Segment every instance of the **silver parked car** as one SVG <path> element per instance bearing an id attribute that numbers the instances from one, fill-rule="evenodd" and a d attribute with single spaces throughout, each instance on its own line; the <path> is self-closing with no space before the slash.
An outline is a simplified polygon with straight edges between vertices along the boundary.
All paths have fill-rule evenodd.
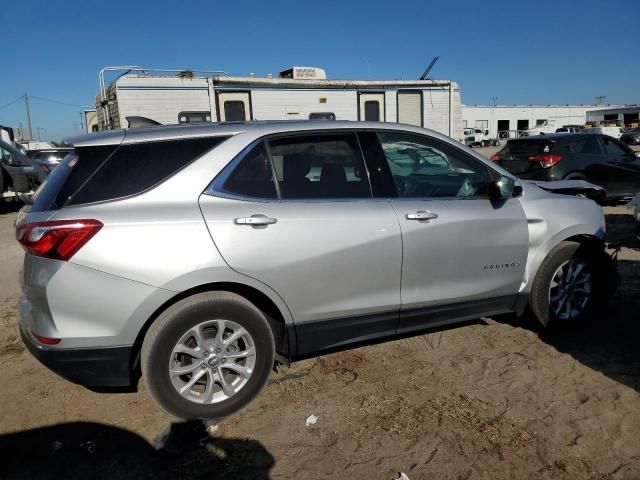
<path id="1" fill-rule="evenodd" d="M 605 225 L 601 208 L 589 199 L 549 192 L 554 186 L 521 181 L 469 149 L 435 132 L 405 125 L 362 122 L 305 121 L 167 126 L 104 132 L 70 140 L 75 149 L 50 175 L 17 219 L 17 239 L 26 249 L 20 324 L 24 342 L 38 359 L 67 379 L 94 388 L 136 386 L 141 372 L 155 400 L 169 413 L 186 418 L 212 418 L 230 414 L 248 403 L 263 387 L 275 362 L 284 363 L 311 352 L 506 312 L 524 313 L 528 305 L 542 325 L 582 320 L 611 283 L 612 265 L 603 247 Z"/>

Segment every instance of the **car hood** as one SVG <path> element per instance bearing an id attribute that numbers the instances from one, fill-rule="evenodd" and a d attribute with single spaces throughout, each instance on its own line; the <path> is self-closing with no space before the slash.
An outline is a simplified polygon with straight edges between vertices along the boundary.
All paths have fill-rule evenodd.
<path id="1" fill-rule="evenodd" d="M 571 195 L 577 196 L 578 195 L 584 196 L 591 199 L 597 199 L 606 196 L 606 189 L 597 185 L 588 182 L 583 180 L 564 180 L 560 181 L 528 181 L 545 190 L 553 193 Z"/>

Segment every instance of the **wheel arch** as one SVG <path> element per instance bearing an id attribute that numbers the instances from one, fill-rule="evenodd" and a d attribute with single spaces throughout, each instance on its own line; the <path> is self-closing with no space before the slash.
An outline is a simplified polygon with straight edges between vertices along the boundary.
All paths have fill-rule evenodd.
<path id="1" fill-rule="evenodd" d="M 264 313 L 272 329 L 275 341 L 276 356 L 279 362 L 288 362 L 295 353 L 296 339 L 291 317 L 288 311 L 283 312 L 273 299 L 257 288 L 246 284 L 230 281 L 222 281 L 198 285 L 178 293 L 166 301 L 156 309 L 143 325 L 137 335 L 131 351 L 130 362 L 130 373 L 131 383 L 134 387 L 141 377 L 140 362 L 140 356 L 143 342 L 150 327 L 160 315 L 175 303 L 199 293 L 218 291 L 226 291 L 238 294 L 251 302 Z"/>

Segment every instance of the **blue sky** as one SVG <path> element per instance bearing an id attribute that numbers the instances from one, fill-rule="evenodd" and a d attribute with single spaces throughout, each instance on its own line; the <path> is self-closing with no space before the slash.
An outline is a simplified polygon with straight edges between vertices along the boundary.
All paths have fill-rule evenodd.
<path id="1" fill-rule="evenodd" d="M 495 95 L 500 103 L 593 103 L 595 95 L 606 95 L 605 103 L 640 103 L 640 0 L 524 1 L 395 1 L 274 1 L 244 2 L 139 0 L 119 1 L 70 0 L 4 1 L 0 11 L 2 42 L 0 89 L 0 124 L 25 125 L 24 101 L 5 106 L 27 92 L 31 97 L 33 132 L 40 126 L 42 138 L 54 140 L 79 132 L 80 106 L 93 104 L 98 88 L 98 72 L 103 66 L 129 64 L 160 68 L 223 69 L 234 75 L 275 73 L 290 65 L 311 65 L 326 68 L 329 78 L 375 79 L 418 78 L 433 56 L 441 56 L 432 73 L 434 78 L 453 79 L 460 84 L 464 104 L 488 104 Z"/>

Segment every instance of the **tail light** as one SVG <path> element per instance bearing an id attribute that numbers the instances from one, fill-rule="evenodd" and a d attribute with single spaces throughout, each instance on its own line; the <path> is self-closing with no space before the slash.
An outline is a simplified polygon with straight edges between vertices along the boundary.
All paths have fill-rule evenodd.
<path id="1" fill-rule="evenodd" d="M 16 235 L 17 240 L 27 252 L 37 256 L 67 261 L 101 229 L 103 224 L 96 220 L 62 220 L 60 221 L 52 221 L 38 222 L 22 225 L 17 228 Z"/>
<path id="2" fill-rule="evenodd" d="M 546 154 L 538 154 L 533 156 L 529 157 L 529 160 L 533 162 L 538 162 L 542 168 L 549 168 L 555 165 L 562 160 L 562 155 Z"/>
<path id="3" fill-rule="evenodd" d="M 491 161 L 501 161 L 502 159 L 502 157 L 497 153 L 493 155 L 490 158 Z"/>
<path id="4" fill-rule="evenodd" d="M 34 338 L 39 342 L 46 345 L 56 345 L 60 343 L 61 339 L 57 338 L 43 337 L 45 336 L 38 335 L 33 332 L 33 331 L 29 330 L 29 331 Z"/>

